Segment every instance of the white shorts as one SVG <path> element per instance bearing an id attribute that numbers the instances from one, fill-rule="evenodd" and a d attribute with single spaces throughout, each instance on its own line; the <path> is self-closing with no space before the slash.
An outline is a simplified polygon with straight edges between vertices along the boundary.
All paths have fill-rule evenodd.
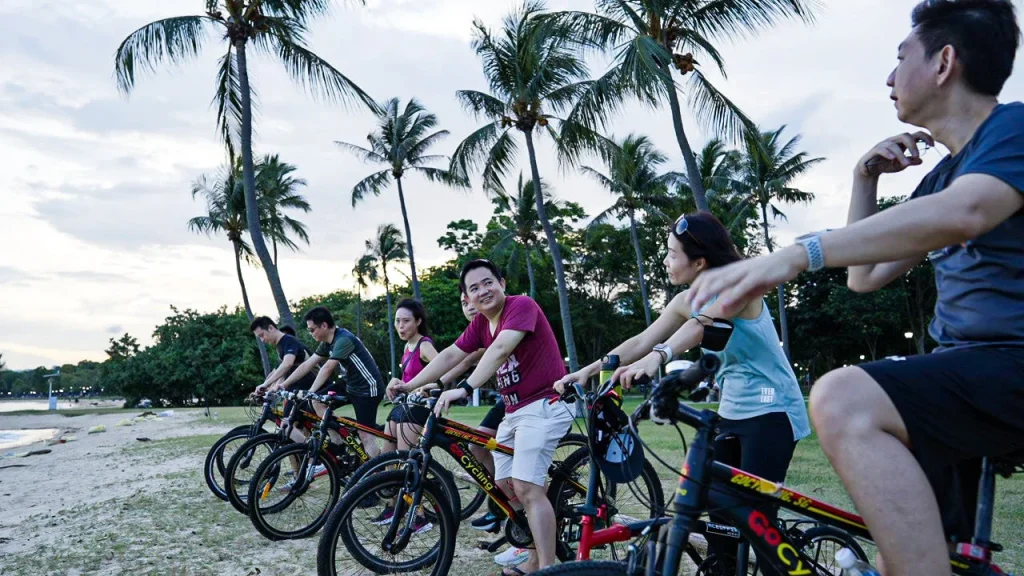
<path id="1" fill-rule="evenodd" d="M 568 432 L 573 416 L 571 408 L 561 401 L 550 404 L 548 399 L 541 399 L 522 407 L 511 413 L 507 413 L 497 430 L 496 442 L 515 449 L 512 456 L 493 452 L 496 480 L 511 478 L 541 486 L 545 485 L 556 447 L 563 436 Z"/>

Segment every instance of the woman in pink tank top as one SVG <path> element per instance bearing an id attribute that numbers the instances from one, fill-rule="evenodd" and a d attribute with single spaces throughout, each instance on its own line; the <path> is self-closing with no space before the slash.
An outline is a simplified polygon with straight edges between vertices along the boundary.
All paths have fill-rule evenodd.
<path id="1" fill-rule="evenodd" d="M 401 382 L 408 382 L 422 371 L 426 364 L 438 355 L 436 348 L 428 335 L 429 331 L 426 311 L 421 303 L 412 299 L 405 299 L 398 304 L 395 314 L 394 327 L 399 337 L 405 344 L 401 362 Z M 421 420 L 425 420 L 426 410 L 410 410 L 405 407 L 397 407 L 388 418 L 388 432 L 397 438 L 397 448 L 401 450 L 408 449 L 417 442 L 422 429 Z M 392 381 L 399 380 L 393 377 Z"/>

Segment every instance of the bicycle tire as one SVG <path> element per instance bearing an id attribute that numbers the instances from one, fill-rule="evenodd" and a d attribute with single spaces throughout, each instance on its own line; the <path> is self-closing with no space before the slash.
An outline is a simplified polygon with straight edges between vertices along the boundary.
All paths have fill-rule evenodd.
<path id="1" fill-rule="evenodd" d="M 285 444 L 292 443 L 290 439 L 283 441 L 278 433 L 265 433 L 253 437 L 240 447 L 232 457 L 225 470 L 225 491 L 232 506 L 241 514 L 249 515 L 249 508 L 247 502 L 249 484 L 252 478 L 244 474 L 250 470 L 254 473 L 259 464 L 275 450 Z"/>
<path id="2" fill-rule="evenodd" d="M 297 478 L 301 474 L 306 474 L 312 463 L 308 462 L 309 445 L 305 444 L 295 443 L 277 449 L 259 465 L 249 486 L 248 499 L 249 517 L 253 525 L 259 533 L 268 539 L 274 541 L 306 538 L 316 534 L 326 522 L 331 511 L 339 500 L 343 481 L 341 471 L 332 459 L 324 457 L 322 452 L 318 461 L 325 466 L 328 485 L 327 500 L 322 510 L 311 523 L 288 529 L 280 527 L 272 519 L 281 518 L 280 514 L 289 508 L 302 496 L 308 494 L 308 490 L 300 492 L 289 491 L 284 500 L 270 506 L 262 506 L 261 503 L 268 491 L 274 489 L 277 482 L 281 480 L 280 473 L 283 462 L 293 457 L 297 457 L 301 463 L 299 469 L 295 471 Z M 315 479 L 319 486 L 323 485 L 324 477 Z"/>
<path id="3" fill-rule="evenodd" d="M 399 469 L 409 457 L 409 450 L 396 450 L 379 455 L 362 464 L 348 479 L 348 486 L 354 486 L 361 482 L 364 478 L 393 469 Z M 461 505 L 458 488 L 450 471 L 445 468 L 436 460 L 432 458 L 428 467 L 427 478 L 437 481 L 451 504 L 455 517 L 464 521 L 465 517 L 461 514 Z"/>
<path id="4" fill-rule="evenodd" d="M 553 565 L 532 573 L 535 576 L 628 576 L 628 566 L 625 562 L 602 561 L 582 561 L 578 562 L 564 562 L 560 564 Z"/>
<path id="5" fill-rule="evenodd" d="M 576 551 L 575 540 L 565 535 L 573 532 L 576 520 L 573 516 L 572 506 L 569 502 L 577 490 L 567 485 L 566 478 L 554 478 L 548 488 L 548 496 L 554 506 L 557 523 L 556 533 L 559 540 L 556 550 L 560 560 L 566 562 L 575 558 Z M 646 458 L 640 476 L 634 483 L 644 493 L 640 495 L 645 501 L 640 503 L 645 510 L 647 518 L 634 518 L 638 520 L 660 517 L 664 510 L 664 493 L 659 476 L 651 463 Z M 588 464 L 590 460 L 589 448 L 575 450 L 561 465 L 570 473 Z M 605 482 L 604 497 L 615 500 L 619 493 L 632 494 L 634 488 L 626 485 L 619 485 Z M 609 524 L 615 522 L 615 515 L 604 521 Z M 612 555 L 616 557 L 615 544 L 610 544 Z M 599 494 L 598 505 L 603 502 Z"/>
<path id="6" fill-rule="evenodd" d="M 422 484 L 424 502 L 433 501 L 432 507 L 441 535 L 441 541 L 424 555 L 412 561 L 400 563 L 389 562 L 369 554 L 356 539 L 350 520 L 364 499 L 380 498 L 377 493 L 391 489 L 397 491 L 405 486 L 406 474 L 405 470 L 391 470 L 368 476 L 362 481 L 349 489 L 332 512 L 321 535 L 317 552 L 317 576 L 339 576 L 336 564 L 339 540 L 352 559 L 377 574 L 406 573 L 432 566 L 430 576 L 448 575 L 455 552 L 457 520 L 443 490 L 437 481 L 425 478 Z"/>
<path id="7" fill-rule="evenodd" d="M 820 558 L 825 558 L 829 563 L 833 563 L 835 551 L 843 547 L 851 549 L 859 559 L 867 562 L 871 561 L 855 538 L 848 533 L 840 529 L 824 525 L 816 525 L 804 531 L 800 539 L 800 552 L 815 562 L 816 567 L 820 569 L 828 569 L 827 574 L 838 576 L 843 572 L 840 568 L 829 569 L 818 564 Z M 827 542 L 831 542 L 837 545 L 836 549 L 827 551 L 821 556 L 821 545 Z"/>
<path id="8" fill-rule="evenodd" d="M 243 425 L 232 429 L 216 441 L 208 452 L 204 462 L 204 478 L 209 489 L 216 497 L 226 502 L 228 497 L 223 486 L 224 470 L 226 465 L 223 461 L 224 448 L 230 441 L 240 438 L 248 438 L 251 431 L 251 426 Z"/>

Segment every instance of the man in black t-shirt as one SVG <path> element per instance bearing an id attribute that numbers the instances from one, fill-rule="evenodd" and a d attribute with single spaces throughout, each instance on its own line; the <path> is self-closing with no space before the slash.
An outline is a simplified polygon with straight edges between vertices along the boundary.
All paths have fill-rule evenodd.
<path id="1" fill-rule="evenodd" d="M 261 316 L 254 319 L 250 325 L 250 329 L 256 337 L 266 344 L 276 346 L 280 362 L 279 366 L 267 376 L 264 382 L 256 390 L 256 394 L 281 389 L 285 380 L 297 366 L 301 365 L 311 354 L 310 350 L 293 335 L 280 330 L 270 318 L 265 316 Z M 294 390 L 309 390 L 315 379 L 315 374 L 311 372 L 305 375 L 288 388 Z"/>

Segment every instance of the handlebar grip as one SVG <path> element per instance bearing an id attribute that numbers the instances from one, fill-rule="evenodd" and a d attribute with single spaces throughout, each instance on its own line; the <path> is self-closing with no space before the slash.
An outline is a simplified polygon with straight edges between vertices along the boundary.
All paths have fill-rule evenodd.
<path id="1" fill-rule="evenodd" d="M 680 372 L 674 372 L 662 379 L 662 388 L 673 392 L 676 394 L 683 392 L 688 392 L 695 388 L 709 376 L 717 372 L 721 363 L 717 356 L 709 354 L 705 354 L 700 359 L 687 369 Z"/>

